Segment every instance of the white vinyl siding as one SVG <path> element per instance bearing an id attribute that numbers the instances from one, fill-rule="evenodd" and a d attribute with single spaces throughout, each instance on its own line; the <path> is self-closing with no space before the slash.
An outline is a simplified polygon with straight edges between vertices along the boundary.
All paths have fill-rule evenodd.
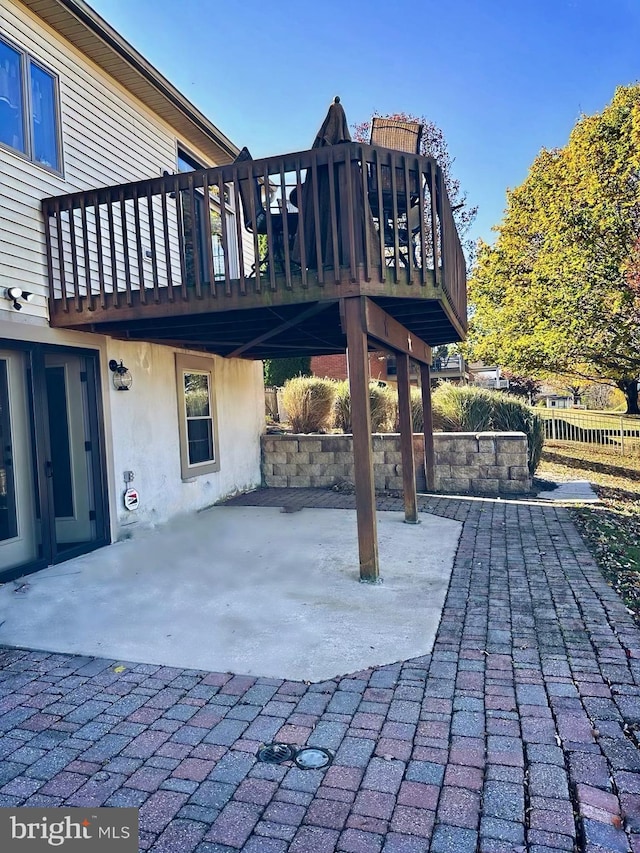
<path id="1" fill-rule="evenodd" d="M 43 218 L 40 209 L 40 200 L 45 197 L 160 176 L 164 170 L 176 171 L 176 134 L 144 106 L 36 18 L 8 0 L 0 0 L 0 33 L 58 75 L 60 83 L 60 105 L 62 132 L 63 175 L 56 175 L 7 150 L 0 151 L 0 233 L 2 237 L 2 251 L 0 255 L 0 279 L 8 285 L 22 286 L 36 294 L 35 301 L 23 306 L 22 317 L 29 314 L 44 318 L 48 316 L 46 299 L 48 292 Z M 10 303 L 0 300 L 0 310 L 11 311 Z"/>

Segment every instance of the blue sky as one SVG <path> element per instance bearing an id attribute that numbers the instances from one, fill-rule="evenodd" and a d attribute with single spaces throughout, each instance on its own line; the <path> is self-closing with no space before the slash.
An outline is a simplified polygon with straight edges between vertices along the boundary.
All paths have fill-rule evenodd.
<path id="1" fill-rule="evenodd" d="M 239 146 L 248 145 L 254 157 L 309 148 L 334 95 L 340 94 L 350 124 L 368 119 L 375 109 L 383 113 L 401 111 L 427 116 L 442 128 L 455 161 L 454 173 L 480 212 L 470 236 L 492 241 L 491 227 L 502 219 L 507 189 L 521 183 L 540 148 L 562 146 L 580 114 L 600 111 L 612 97 L 615 87 L 639 80 L 640 1 L 632 0 L 368 0 L 367 4 L 344 0 L 311 3 L 306 0 L 215 0 L 89 0 L 92 6 Z"/>

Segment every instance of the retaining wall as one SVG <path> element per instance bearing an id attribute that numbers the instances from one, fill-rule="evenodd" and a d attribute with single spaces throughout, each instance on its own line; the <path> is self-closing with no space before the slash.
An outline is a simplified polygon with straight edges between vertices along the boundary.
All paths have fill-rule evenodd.
<path id="1" fill-rule="evenodd" d="M 435 433 L 434 438 L 436 491 L 444 493 L 490 495 L 526 493 L 532 488 L 527 465 L 527 440 L 524 433 L 486 433 Z M 330 487 L 343 482 L 353 483 L 354 471 L 351 435 L 332 435 L 272 434 L 262 436 L 262 470 L 264 485 L 272 487 Z M 373 438 L 374 473 L 376 490 L 402 490 L 402 470 L 399 434 L 375 434 Z M 426 489 L 423 463 L 424 435 L 414 434 L 417 488 L 420 492 Z"/>

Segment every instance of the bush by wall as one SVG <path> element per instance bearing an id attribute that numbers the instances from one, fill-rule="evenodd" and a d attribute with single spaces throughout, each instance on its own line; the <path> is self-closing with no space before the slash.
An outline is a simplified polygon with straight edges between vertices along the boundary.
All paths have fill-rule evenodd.
<path id="1" fill-rule="evenodd" d="M 391 431 L 397 407 L 394 401 L 393 392 L 386 386 L 381 386 L 376 382 L 370 382 L 369 387 L 369 397 L 372 432 L 376 433 Z M 351 410 L 351 403 L 349 383 L 347 380 L 336 382 L 335 416 L 334 421 L 334 427 L 345 433 L 351 433 L 352 429 Z"/>
<path id="2" fill-rule="evenodd" d="M 450 432 L 481 432 L 488 431 L 523 432 L 527 435 L 529 473 L 533 475 L 539 463 L 544 439 L 544 424 L 541 418 L 532 412 L 526 403 L 500 393 L 470 386 L 455 386 L 449 383 L 444 383 L 433 393 L 433 409 L 434 429 Z"/>
<path id="3" fill-rule="evenodd" d="M 331 427 L 334 413 L 333 409 L 336 393 L 336 383 L 331 380 L 314 377 L 294 377 L 285 383 L 282 397 L 293 431 L 297 433 L 308 433 L 325 431 Z"/>

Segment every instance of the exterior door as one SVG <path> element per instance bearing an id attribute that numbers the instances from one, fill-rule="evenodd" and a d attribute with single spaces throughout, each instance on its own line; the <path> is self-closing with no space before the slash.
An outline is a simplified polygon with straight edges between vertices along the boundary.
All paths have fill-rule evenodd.
<path id="1" fill-rule="evenodd" d="M 36 514 L 35 487 L 31 448 L 32 428 L 29 406 L 29 396 L 27 365 L 29 361 L 23 352 L 0 350 L 0 570 L 33 561 L 38 557 L 39 524 Z"/>
<path id="2" fill-rule="evenodd" d="M 0 344 L 0 583 L 88 551 L 108 543 L 107 499 L 100 403 L 98 358 L 96 352 L 32 344 L 15 345 L 11 350 L 9 341 Z"/>
<path id="3" fill-rule="evenodd" d="M 90 426 L 88 416 L 86 387 L 88 379 L 83 357 L 71 354 L 45 354 L 45 370 L 47 397 L 47 417 L 51 458 L 47 470 L 51 480 L 55 523 L 55 541 L 58 549 L 93 539 L 95 530 L 95 513 L 90 458 L 93 448 L 90 438 Z"/>

